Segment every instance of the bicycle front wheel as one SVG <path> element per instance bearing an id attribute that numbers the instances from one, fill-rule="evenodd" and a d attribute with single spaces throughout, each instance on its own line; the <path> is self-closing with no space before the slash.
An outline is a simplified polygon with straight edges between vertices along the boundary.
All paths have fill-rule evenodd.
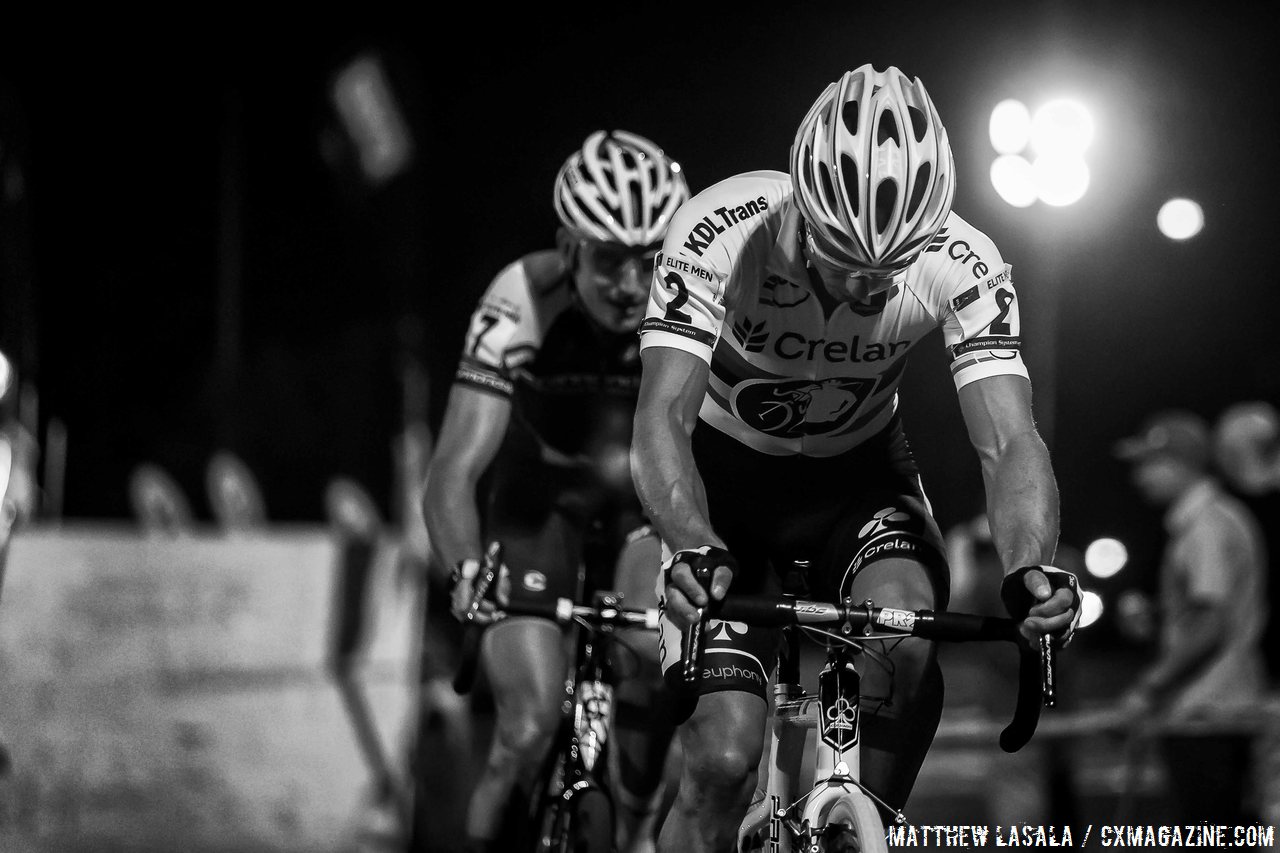
<path id="1" fill-rule="evenodd" d="M 555 853 L 611 853 L 614 849 L 614 809 L 609 796 L 600 788 L 588 787 L 562 799 L 553 807 L 556 811 L 551 837 L 552 841 L 550 848 Z"/>
<path id="2" fill-rule="evenodd" d="M 833 804 L 827 815 L 826 821 L 819 838 L 818 850 L 827 853 L 888 853 L 884 827 L 876 808 L 870 800 L 859 794 L 846 794 Z"/>

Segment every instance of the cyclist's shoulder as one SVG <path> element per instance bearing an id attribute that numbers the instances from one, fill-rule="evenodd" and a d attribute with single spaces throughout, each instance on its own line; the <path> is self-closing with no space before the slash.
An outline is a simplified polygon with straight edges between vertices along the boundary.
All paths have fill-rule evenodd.
<path id="1" fill-rule="evenodd" d="M 552 306 L 569 305 L 568 293 L 569 273 L 562 254 L 558 250 L 550 249 L 530 252 L 508 263 L 491 279 L 480 300 L 477 311 L 481 313 L 497 313 L 516 321 L 531 320 L 535 315 L 553 310 Z"/>
<path id="2" fill-rule="evenodd" d="M 987 282 L 989 288 L 999 284 L 1009 286 L 1009 268 L 994 240 L 983 231 L 953 211 L 949 214 L 942 227 L 921 252 L 912 280 L 913 286 L 928 301 L 931 295 L 944 302 L 982 282 Z"/>
<path id="3" fill-rule="evenodd" d="M 762 237 L 768 245 L 778 229 L 792 193 L 790 178 L 786 173 L 768 170 L 740 173 L 711 185 L 694 196 L 677 211 L 665 240 L 663 253 L 667 258 L 677 257 L 694 266 L 710 270 L 716 278 L 724 278 L 738 265 L 750 244 L 758 244 Z"/>
<path id="4" fill-rule="evenodd" d="M 970 276 L 981 278 L 991 271 L 1003 269 L 1003 257 L 994 240 L 984 231 L 952 211 L 944 222 L 943 226 L 927 245 L 921 254 L 922 261 L 949 268 L 955 272 L 967 272 Z"/>

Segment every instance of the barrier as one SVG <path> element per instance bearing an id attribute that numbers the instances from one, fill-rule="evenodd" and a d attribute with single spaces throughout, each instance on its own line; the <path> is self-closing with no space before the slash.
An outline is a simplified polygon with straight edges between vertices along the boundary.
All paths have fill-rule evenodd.
<path id="1" fill-rule="evenodd" d="M 8 747 L 13 767 L 0 782 L 0 849 L 7 853 L 101 851 L 353 851 L 367 808 L 372 778 L 353 727 L 330 672 L 339 549 L 324 526 L 302 526 L 228 538 L 212 531 L 173 538 L 146 538 L 123 526 L 85 524 L 26 530 L 12 540 L 0 600 L 0 740 Z M 373 710 L 375 727 L 393 759 L 403 763 L 410 735 L 421 617 L 417 596 L 398 577 L 396 548 L 390 544 L 377 548 L 368 578 L 365 639 L 355 674 Z"/>

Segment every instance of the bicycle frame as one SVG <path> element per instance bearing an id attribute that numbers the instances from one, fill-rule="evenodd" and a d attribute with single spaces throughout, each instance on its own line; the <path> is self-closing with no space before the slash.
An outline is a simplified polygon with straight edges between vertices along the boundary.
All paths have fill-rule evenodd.
<path id="1" fill-rule="evenodd" d="M 579 625 L 573 669 L 565 684 L 565 718 L 561 735 L 553 744 L 553 751 L 566 756 L 566 772 L 563 787 L 568 797 L 588 786 L 601 787 L 612 798 L 602 780 L 602 769 L 613 723 L 613 685 L 611 669 L 607 657 L 608 641 L 600 641 L 597 636 L 610 634 L 613 626 L 604 625 L 591 628 Z M 598 600 L 601 606 L 618 606 L 617 598 L 611 594 L 603 594 Z"/>
<path id="2" fill-rule="evenodd" d="M 864 799 L 869 796 L 860 783 L 860 674 L 854 664 L 854 651 L 842 641 L 828 639 L 826 661 L 818 676 L 818 694 L 805 693 L 800 683 L 798 627 L 783 627 L 784 643 L 779 653 L 773 692 L 774 708 L 770 718 L 768 777 L 764 798 L 750 809 L 739 830 L 738 850 L 747 850 L 751 839 L 763 832 L 764 849 L 774 853 L 809 849 L 813 836 L 826 826 L 828 814 L 836 803 L 849 798 Z M 803 795 L 797 798 L 807 733 L 817 731 L 811 783 Z M 876 849 L 873 842 L 863 849 Z"/>
<path id="3" fill-rule="evenodd" d="M 617 627 L 629 624 L 656 628 L 658 610 L 624 611 L 619 594 L 612 592 L 598 592 L 592 607 L 575 606 L 565 598 L 543 611 L 526 611 L 554 618 L 562 624 L 578 621 L 574 664 L 566 681 L 562 720 L 539 778 L 540 786 L 531 802 L 536 851 L 568 850 L 574 833 L 585 831 L 591 838 L 585 849 L 612 848 L 617 812 L 609 774 L 608 754 L 614 721 L 614 677 L 608 654 Z M 590 801 L 592 797 L 603 797 L 603 803 Z"/>

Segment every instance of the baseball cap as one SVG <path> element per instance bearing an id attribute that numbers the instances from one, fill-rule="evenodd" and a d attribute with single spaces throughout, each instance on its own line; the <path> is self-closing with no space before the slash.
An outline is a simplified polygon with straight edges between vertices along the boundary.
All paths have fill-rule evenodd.
<path id="1" fill-rule="evenodd" d="M 1126 461 L 1137 461 L 1160 455 L 1171 456 L 1194 466 L 1203 467 L 1209 462 L 1209 429 L 1206 420 L 1190 411 L 1179 409 L 1170 409 L 1155 413 L 1147 418 L 1138 434 L 1118 441 L 1113 448 L 1115 456 Z"/>

